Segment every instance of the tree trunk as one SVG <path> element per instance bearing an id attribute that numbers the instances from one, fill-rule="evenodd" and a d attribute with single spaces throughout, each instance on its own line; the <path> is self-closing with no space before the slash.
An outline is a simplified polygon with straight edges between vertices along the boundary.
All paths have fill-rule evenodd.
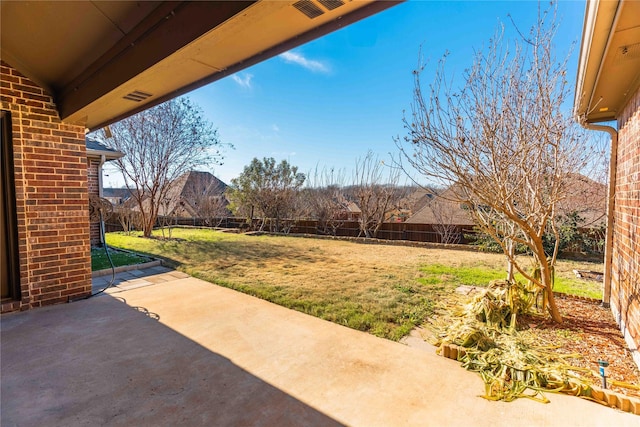
<path id="1" fill-rule="evenodd" d="M 563 319 L 556 305 L 553 290 L 553 284 L 551 272 L 551 268 L 545 258 L 544 260 L 539 260 L 539 263 L 541 271 L 541 278 L 542 284 L 545 288 L 547 299 L 549 305 L 548 308 L 550 315 L 554 321 L 558 323 L 562 323 Z"/>
<path id="2" fill-rule="evenodd" d="M 544 289 L 546 300 L 548 303 L 548 310 L 551 317 L 556 323 L 562 323 L 563 321 L 562 317 L 556 305 L 553 290 L 552 268 L 547 257 L 542 243 L 542 239 L 538 237 L 532 241 L 533 245 L 532 249 L 534 250 L 534 257 L 540 270 L 540 281 Z"/>
<path id="3" fill-rule="evenodd" d="M 508 265 L 507 268 L 507 272 L 508 276 L 507 279 L 509 282 L 513 282 L 514 278 L 514 267 L 513 258 L 515 254 L 515 246 L 513 240 L 510 240 L 507 242 L 509 255 L 507 258 Z"/>
<path id="4" fill-rule="evenodd" d="M 155 220 L 153 219 L 149 216 L 149 217 L 145 218 L 145 220 L 143 223 L 143 235 L 146 239 L 151 237 Z"/>

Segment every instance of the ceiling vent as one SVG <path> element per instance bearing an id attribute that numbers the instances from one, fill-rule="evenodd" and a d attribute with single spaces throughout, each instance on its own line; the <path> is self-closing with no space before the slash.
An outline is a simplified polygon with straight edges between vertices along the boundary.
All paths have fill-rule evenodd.
<path id="1" fill-rule="evenodd" d="M 136 102 L 140 102 L 152 96 L 153 95 L 140 91 L 135 91 L 130 93 L 123 97 L 125 99 L 130 100 Z"/>
<path id="2" fill-rule="evenodd" d="M 330 11 L 335 9 L 340 6 L 344 5 L 344 1 L 340 0 L 318 0 L 318 2 L 328 10 Z"/>
<path id="3" fill-rule="evenodd" d="M 311 19 L 315 18 L 325 13 L 324 11 L 310 0 L 302 0 L 293 4 L 293 8 L 294 7 Z"/>
<path id="4" fill-rule="evenodd" d="M 640 58 L 640 42 L 635 44 L 628 45 L 622 46 L 617 48 L 614 59 L 615 63 L 622 61 L 632 60 Z"/>

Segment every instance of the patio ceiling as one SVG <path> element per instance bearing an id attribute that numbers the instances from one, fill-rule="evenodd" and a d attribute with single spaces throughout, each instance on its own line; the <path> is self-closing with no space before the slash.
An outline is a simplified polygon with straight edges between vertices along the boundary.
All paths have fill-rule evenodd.
<path id="1" fill-rule="evenodd" d="M 623 108 L 640 85 L 640 1 L 629 0 L 621 1 L 587 1 L 576 89 L 575 108 L 577 114 L 586 117 L 586 122 L 602 122 L 616 119 Z"/>
<path id="2" fill-rule="evenodd" d="M 80 2 L 50 1 L 0 2 L 2 59 L 50 92 L 53 96 L 62 119 L 68 122 L 81 123 L 93 130 L 226 76 L 397 4 L 399 1 L 302 0 L 298 1 L 217 1 L 207 2 L 167 1 L 84 1 Z"/>

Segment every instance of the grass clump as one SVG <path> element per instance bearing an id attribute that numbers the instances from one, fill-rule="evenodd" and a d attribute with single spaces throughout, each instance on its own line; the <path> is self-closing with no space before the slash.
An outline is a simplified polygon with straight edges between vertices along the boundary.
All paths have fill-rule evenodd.
<path id="1" fill-rule="evenodd" d="M 505 274 L 504 270 L 483 266 L 459 266 L 436 264 L 423 266 L 420 270 L 424 273 L 424 277 L 419 280 L 426 284 L 443 284 L 459 286 L 459 285 L 474 286 L 486 286 L 490 281 L 504 278 Z"/>
<path id="2" fill-rule="evenodd" d="M 432 285 L 437 284 L 454 285 L 479 286 L 483 287 L 492 281 L 505 278 L 506 274 L 504 269 L 481 265 L 477 266 L 458 266 L 437 264 L 433 264 L 422 267 L 423 277 L 419 279 L 421 283 Z M 573 273 L 569 268 L 572 264 L 569 262 L 560 262 L 559 264 L 564 268 L 555 274 L 554 291 L 567 294 L 598 299 L 602 297 L 602 283 L 580 279 L 572 277 Z M 520 281 L 526 281 L 521 275 L 516 274 L 515 280 Z"/>
<path id="3" fill-rule="evenodd" d="M 150 258 L 132 253 L 109 249 L 109 253 L 115 267 L 138 264 L 148 262 Z M 92 271 L 97 271 L 112 268 L 104 248 L 104 247 L 100 248 L 91 248 L 91 263 Z"/>

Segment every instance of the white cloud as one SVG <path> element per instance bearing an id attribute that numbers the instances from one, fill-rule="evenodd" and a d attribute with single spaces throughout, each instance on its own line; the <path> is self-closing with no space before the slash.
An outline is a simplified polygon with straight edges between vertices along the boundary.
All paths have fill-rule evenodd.
<path id="1" fill-rule="evenodd" d="M 276 159 L 281 158 L 288 158 L 293 157 L 297 155 L 297 153 L 293 151 L 294 152 L 271 152 L 271 156 L 275 157 Z"/>
<path id="2" fill-rule="evenodd" d="M 234 81 L 242 87 L 250 89 L 252 85 L 251 81 L 253 77 L 253 75 L 249 73 L 245 73 L 243 74 L 235 74 L 231 76 Z"/>
<path id="3" fill-rule="evenodd" d="M 329 73 L 330 69 L 329 69 L 328 65 L 316 60 L 311 60 L 306 58 L 302 55 L 295 52 L 290 51 L 282 53 L 278 56 L 286 62 L 299 65 L 313 72 Z"/>

